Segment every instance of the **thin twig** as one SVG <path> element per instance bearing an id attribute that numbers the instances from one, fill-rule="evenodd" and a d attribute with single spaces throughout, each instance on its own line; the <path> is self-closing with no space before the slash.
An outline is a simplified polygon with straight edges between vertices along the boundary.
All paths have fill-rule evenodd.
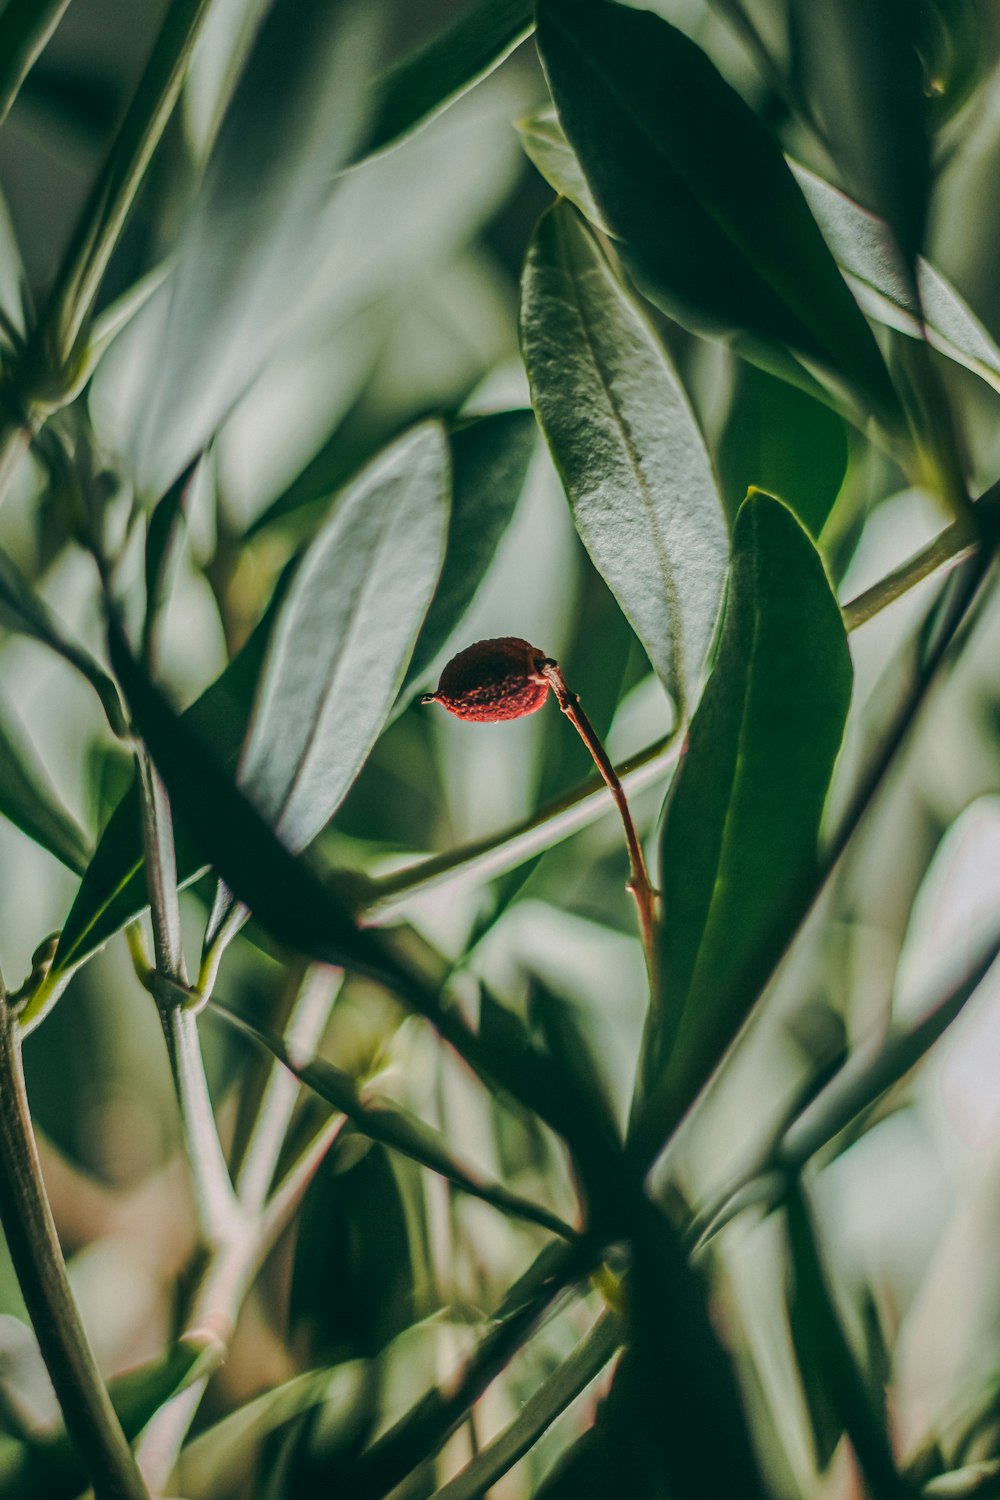
<path id="1" fill-rule="evenodd" d="M 540 665 L 540 672 L 551 686 L 561 710 L 571 722 L 588 749 L 617 806 L 624 829 L 630 864 L 630 878 L 628 887 L 634 898 L 638 912 L 643 942 L 651 977 L 655 967 L 655 921 L 656 893 L 650 881 L 644 857 L 621 781 L 600 740 L 575 694 L 571 693 L 560 669 L 554 661 L 547 659 Z"/>
<path id="2" fill-rule="evenodd" d="M 299 1079 L 278 1060 L 274 1058 L 237 1180 L 237 1191 L 241 1201 L 248 1209 L 259 1211 L 265 1203 L 300 1090 Z M 307 1061 L 315 1054 L 344 978 L 344 971 L 323 965 L 314 965 L 307 970 L 295 1001 L 285 1032 L 285 1043 L 291 1058 Z"/>

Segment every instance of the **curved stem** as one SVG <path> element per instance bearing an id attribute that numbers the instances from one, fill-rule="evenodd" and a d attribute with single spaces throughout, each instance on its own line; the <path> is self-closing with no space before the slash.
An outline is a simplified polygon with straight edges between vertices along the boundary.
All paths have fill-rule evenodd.
<path id="1" fill-rule="evenodd" d="M 570 691 L 556 662 L 547 659 L 540 667 L 541 674 L 550 684 L 561 710 L 571 722 L 588 749 L 615 801 L 623 824 L 630 862 L 630 879 L 627 886 L 635 899 L 651 983 L 655 972 L 655 915 L 656 893 L 650 881 L 644 857 L 621 781 L 600 740 L 583 709 L 577 696 Z"/>
<path id="2" fill-rule="evenodd" d="M 25 1091 L 17 1024 L 0 982 L 0 1215 L 17 1278 L 70 1436 L 89 1475 L 96 1500 L 149 1500 L 149 1494 L 108 1395 L 69 1285 L 65 1265 L 45 1191 Z"/>

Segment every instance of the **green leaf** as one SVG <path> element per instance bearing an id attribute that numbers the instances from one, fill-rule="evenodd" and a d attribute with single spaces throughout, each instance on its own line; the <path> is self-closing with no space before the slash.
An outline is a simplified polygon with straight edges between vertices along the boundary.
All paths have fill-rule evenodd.
<path id="1" fill-rule="evenodd" d="M 305 1086 L 348 1117 L 361 1133 L 445 1178 L 463 1191 L 512 1216 L 535 1223 L 567 1239 L 574 1232 L 555 1215 L 483 1176 L 472 1166 L 462 1161 L 438 1132 L 396 1103 L 384 1100 L 364 1090 L 347 1073 L 318 1057 L 306 1062 L 293 1057 L 280 1037 L 213 1002 L 214 1011 L 267 1049 Z"/>
<path id="2" fill-rule="evenodd" d="M 640 1134 L 655 1152 L 687 1110 L 732 1041 L 809 904 L 818 870 L 817 844 L 822 812 L 850 701 L 852 674 L 845 629 L 817 552 L 789 510 L 769 496 L 756 493 L 742 507 L 734 529 L 732 570 L 717 662 L 691 727 L 687 750 L 669 795 L 660 851 L 662 1009 L 650 1032 L 644 1077 L 653 1094 L 640 1109 Z"/>
<path id="3" fill-rule="evenodd" d="M 546 107 L 516 122 L 523 149 L 542 176 L 558 194 L 573 203 L 590 222 L 603 231 L 607 230 L 580 163 L 565 136 L 554 108 Z"/>
<path id="4" fill-rule="evenodd" d="M 90 856 L 87 838 L 61 802 L 45 776 L 36 752 L 28 745 L 11 709 L 4 704 L 0 710 L 0 812 L 30 838 L 51 853 L 73 872 L 80 874 L 86 869 Z"/>
<path id="5" fill-rule="evenodd" d="M 613 273 L 591 234 L 568 204 L 557 204 L 544 215 L 529 249 L 522 290 L 522 343 L 535 407 L 572 508 L 576 526 L 594 562 L 630 620 L 660 678 L 681 705 L 695 700 L 719 609 L 726 564 L 726 528 L 711 468 L 693 413 L 661 346 Z"/>
<path id="6" fill-rule="evenodd" d="M 341 1136 L 323 1159 L 308 1188 L 299 1211 L 288 1313 L 292 1335 L 311 1363 L 328 1363 L 344 1358 L 371 1358 L 424 1312 L 414 1274 L 416 1255 L 402 1189 L 389 1153 L 378 1143 L 360 1141 L 349 1133 Z"/>
<path id="7" fill-rule="evenodd" d="M 392 708 L 442 567 L 449 514 L 449 458 L 443 431 L 437 423 L 418 427 L 373 461 L 337 501 L 330 517 L 310 544 L 277 617 L 239 770 L 239 782 L 288 847 L 297 851 L 310 842 L 334 813 L 366 759 Z"/>
<path id="8" fill-rule="evenodd" d="M 201 455 L 197 455 L 178 477 L 154 507 L 148 522 L 144 563 L 146 606 L 143 633 L 143 652 L 148 660 L 152 651 L 157 619 L 166 603 L 169 591 L 168 572 L 180 522 L 190 498 L 190 492 Z"/>
<path id="9" fill-rule="evenodd" d="M 571 1403 L 583 1392 L 615 1354 L 622 1340 L 621 1322 L 613 1312 L 605 1311 L 585 1336 L 557 1367 L 551 1376 L 529 1396 L 511 1422 L 474 1456 L 471 1462 L 438 1492 L 437 1500 L 478 1500 L 512 1468 Z M 605 1495 L 613 1493 L 613 1482 L 601 1492 Z"/>
<path id="10" fill-rule="evenodd" d="M 889 425 L 899 425 L 898 405 L 873 335 L 845 285 L 773 137 L 693 42 L 657 15 L 600 0 L 541 0 L 538 9 L 538 41 L 562 125 L 584 168 L 595 199 L 643 291 L 686 327 L 711 337 L 738 338 L 751 356 L 788 378 L 790 352 L 850 388 L 860 405 L 875 408 Z"/>
<path id="11" fill-rule="evenodd" d="M 133 1442 L 157 1412 L 195 1380 L 209 1373 L 220 1361 L 223 1351 L 219 1344 L 202 1336 L 190 1336 L 182 1339 L 162 1358 L 109 1381 L 108 1391 L 126 1437 Z M 4 1476 L 4 1500 L 72 1500 L 85 1488 L 87 1475 L 73 1445 L 63 1430 L 56 1435 L 26 1449 L 14 1472 Z"/>
<path id="12" fill-rule="evenodd" d="M 916 260 L 923 243 L 931 176 L 926 94 L 920 53 L 926 38 L 925 9 L 906 0 L 833 0 L 818 6 L 810 0 L 793 0 L 790 13 L 793 42 L 793 67 L 822 127 L 825 145 L 837 163 L 847 187 L 889 222 L 912 287 Z"/>
<path id="13" fill-rule="evenodd" d="M 175 818 L 186 825 L 196 848 L 201 847 L 203 863 L 212 864 L 229 887 L 281 944 L 321 962 L 359 971 L 433 1012 L 437 996 L 396 953 L 383 934 L 358 927 L 343 896 L 329 883 L 321 881 L 306 863 L 292 855 L 199 735 L 191 721 L 176 713 L 132 656 L 117 623 L 108 631 L 112 660 L 138 728 L 167 789 Z"/>
<path id="14" fill-rule="evenodd" d="M 763 1500 L 767 1493 L 758 1471 L 731 1360 L 709 1318 L 707 1289 L 700 1274 L 691 1268 L 661 1210 L 637 1195 L 631 1209 L 629 1229 L 631 1269 L 622 1293 L 626 1308 L 625 1348 L 609 1392 L 599 1407 L 595 1423 L 569 1451 L 538 1492 L 546 1500 L 590 1499 L 621 1493 L 621 1475 L 628 1474 L 628 1494 L 642 1500 L 740 1496 L 744 1500 Z"/>
<path id="15" fill-rule="evenodd" d="M 0 625 L 9 630 L 32 637 L 48 646 L 86 678 L 97 693 L 112 729 L 120 735 L 126 732 L 126 723 L 117 690 L 111 677 L 88 652 L 74 641 L 41 598 L 31 587 L 9 555 L 0 550 Z"/>
<path id="16" fill-rule="evenodd" d="M 848 455 L 847 431 L 842 418 L 798 389 L 740 361 L 734 368 L 730 412 L 715 456 L 727 509 L 734 517 L 751 486 L 776 495 L 787 504 L 814 538 L 818 536 L 835 502 L 847 471 Z"/>
<path id="17" fill-rule="evenodd" d="M 144 869 L 138 792 L 134 783 L 116 808 L 102 834 L 63 927 L 54 959 L 42 989 L 31 999 L 21 1017 L 22 1029 L 37 1025 L 65 987 L 72 972 L 129 922 L 148 908 L 148 894 Z M 268 638 L 287 578 L 286 574 L 260 624 L 236 657 L 184 715 L 186 723 L 213 748 L 213 752 L 234 771 Z M 205 869 L 204 855 L 182 828 L 175 829 L 178 879 L 181 886 L 189 884 Z"/>
<path id="18" fill-rule="evenodd" d="M 922 256 L 917 263 L 917 279 L 920 295 L 919 307 L 908 283 L 905 267 L 887 224 L 799 163 L 789 163 L 812 212 L 859 303 L 872 318 L 917 340 L 926 334 L 927 341 L 947 357 L 967 368 L 1000 392 L 1000 347 L 948 280 Z"/>
<path id="19" fill-rule="evenodd" d="M 8 0 L 0 14 L 0 123 L 4 120 L 29 70 L 51 35 L 68 5 L 69 0 Z"/>
<path id="20" fill-rule="evenodd" d="M 206 443 L 273 351 L 288 311 L 291 288 L 298 296 L 318 266 L 327 241 L 321 218 L 332 196 L 339 168 L 345 164 L 363 126 L 372 42 L 372 14 L 359 4 L 331 4 L 329 0 L 275 0 L 263 21 L 221 125 L 178 250 L 176 268 L 163 294 L 167 311 L 155 362 L 147 366 L 144 411 L 134 461 L 141 487 L 159 494 Z"/>
<path id="21" fill-rule="evenodd" d="M 842 1429 L 847 1432 L 867 1489 L 874 1500 L 913 1500 L 914 1492 L 898 1473 L 881 1415 L 870 1400 L 863 1371 L 847 1339 L 822 1260 L 812 1216 L 800 1184 L 791 1185 L 786 1204 L 786 1230 L 791 1279 L 788 1304 L 796 1355 L 806 1363 L 802 1378 L 822 1405 L 821 1457 Z"/>
<path id="22" fill-rule="evenodd" d="M 530 0 L 481 0 L 448 28 L 386 71 L 375 83 L 373 118 L 357 161 L 383 149 L 428 120 L 494 70 L 531 31 L 533 6 Z"/>
<path id="23" fill-rule="evenodd" d="M 402 705 L 423 682 L 434 661 L 465 614 L 494 557 L 498 545 L 519 500 L 536 443 L 537 431 L 532 411 L 523 409 L 495 413 L 460 423 L 449 433 L 452 476 L 452 497 L 444 562 L 437 587 L 416 643 L 400 699 Z"/>
<path id="24" fill-rule="evenodd" d="M 293 803 L 286 836 L 307 843 L 323 826 L 358 769 L 393 700 L 408 653 L 434 583 L 445 528 L 447 459 L 436 425 L 426 425 L 403 439 L 366 470 L 336 503 L 333 513 L 300 560 L 286 571 L 265 616 L 245 647 L 183 717 L 220 763 L 235 772 L 256 690 L 262 696 L 270 672 L 269 703 L 261 705 L 250 737 L 258 736 L 257 757 L 263 757 L 265 724 L 274 725 L 273 765 L 263 767 L 275 798 L 283 785 Z M 27 1008 L 26 1019 L 38 1018 L 71 972 L 148 906 L 137 796 L 133 787 L 110 819 L 65 924 L 44 993 Z M 348 651 L 336 689 L 353 699 L 341 719 L 323 715 L 316 651 L 326 652 L 331 667 L 338 648 Z M 205 856 L 187 829 L 177 829 L 176 850 L 179 883 L 187 885 L 205 871 Z M 307 721 L 305 705 L 285 702 L 285 690 L 309 668 L 305 685 L 320 719 Z M 300 627 L 315 632 L 319 642 L 300 651 L 291 636 Z M 318 763 L 322 754 L 335 758 L 339 769 Z M 367 659 L 377 647 L 383 654 L 370 666 Z M 418 542 L 426 548 L 421 572 Z M 293 752 L 304 757 L 300 767 L 290 758 Z M 361 624 L 366 632 L 358 640 L 353 632 Z M 353 771 L 342 757 L 355 756 Z M 362 731 L 371 736 L 362 752 Z M 265 652 L 269 663 L 260 682 Z"/>

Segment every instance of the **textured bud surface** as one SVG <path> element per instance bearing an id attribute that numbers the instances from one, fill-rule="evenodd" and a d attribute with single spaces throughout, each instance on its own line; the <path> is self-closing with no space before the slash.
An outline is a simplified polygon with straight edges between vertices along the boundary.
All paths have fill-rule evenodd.
<path id="1" fill-rule="evenodd" d="M 514 719 L 536 711 L 543 705 L 549 690 L 549 683 L 540 673 L 541 664 L 548 660 L 543 651 L 520 638 L 504 637 L 477 642 L 457 654 L 443 669 L 436 693 L 427 696 L 426 701 L 435 701 L 460 718 L 483 722 Z"/>

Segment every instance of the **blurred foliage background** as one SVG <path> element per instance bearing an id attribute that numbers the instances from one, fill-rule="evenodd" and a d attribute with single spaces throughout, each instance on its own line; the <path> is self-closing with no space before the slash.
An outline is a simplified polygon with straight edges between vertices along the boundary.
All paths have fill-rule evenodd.
<path id="1" fill-rule="evenodd" d="M 353 166 L 383 70 L 475 8 L 441 0 L 334 7 L 338 21 L 285 27 L 290 63 L 252 52 L 260 0 L 214 0 L 183 87 L 103 280 L 95 312 L 130 311 L 58 421 L 86 492 L 100 492 L 120 600 L 134 637 L 143 623 L 143 516 L 202 449 L 158 635 L 157 682 L 183 708 L 213 683 L 264 615 L 284 566 L 323 523 L 345 481 L 424 417 L 463 418 L 530 405 L 518 338 L 519 281 L 529 240 L 554 191 L 542 174 L 550 95 L 531 39 L 416 133 Z M 653 1177 L 688 1245 L 723 1212 L 692 1260 L 708 1280 L 712 1321 L 733 1356 L 767 1495 L 845 1497 L 872 1492 L 823 1361 L 823 1323 L 759 1163 L 809 1129 L 808 1103 L 843 1066 L 862 1066 L 922 1016 L 995 934 L 1000 899 L 1000 659 L 996 593 L 986 593 L 873 807 L 736 1045 Z M 227 1360 L 208 1382 L 169 1492 L 196 1497 L 296 1494 L 341 1482 L 344 1495 L 390 1493 L 350 1467 L 372 1438 L 466 1361 L 506 1294 L 551 1239 L 545 1229 L 499 1212 L 349 1127 L 340 1129 L 247 1290 Z M 1000 978 L 991 975 L 935 1048 L 824 1142 L 808 1173 L 817 1238 L 844 1332 L 899 1465 L 897 1494 L 1000 1494 L 1000 1291 L 994 1252 L 1000 1220 Z M 24 1069 L 47 1187 L 81 1312 L 105 1375 L 154 1366 L 184 1327 L 200 1248 L 174 1093 L 155 1006 L 118 935 L 74 972 L 61 1002 L 24 1044 Z M 519 1016 L 548 996 L 585 1054 L 584 1077 L 626 1121 L 648 996 L 611 800 L 577 829 L 493 866 L 473 859 L 392 894 L 378 920 L 401 928 L 408 952 L 438 954 L 462 994 L 481 986 Z M 955 520 L 943 500 L 837 412 L 644 303 L 696 411 L 730 519 L 752 484 L 782 497 L 813 533 L 840 601 L 859 597 Z M 501 1091 L 491 1092 L 375 981 L 305 968 L 252 923 L 225 953 L 215 992 L 221 1005 L 279 1034 L 304 983 L 302 1046 L 433 1127 L 478 1171 L 576 1224 L 579 1174 L 560 1140 Z M 381 879 L 435 854 L 505 837 L 589 779 L 589 758 L 554 708 L 514 724 L 469 727 L 412 698 L 388 724 L 313 851 L 319 863 Z M 617 764 L 677 729 L 677 709 L 578 535 L 544 442 L 529 439 L 514 511 L 491 522 L 489 565 L 466 613 L 443 635 L 414 688 L 428 689 L 449 652 L 483 636 L 522 635 L 558 659 Z M 169 6 L 73 0 L 23 84 L 0 134 L 0 299 L 16 319 L 23 286 L 43 302 Z M 982 346 L 961 361 L 934 353 L 935 374 L 957 420 L 968 488 L 979 495 L 1000 473 L 997 245 L 1000 229 L 1000 15 L 974 0 L 938 0 L 932 11 L 933 195 L 916 238 L 981 323 Z M 31 970 L 38 943 L 63 927 L 89 853 L 131 780 L 131 760 L 86 681 L 35 638 L 6 628 L 0 639 L 0 731 L 61 811 L 61 837 L 78 849 L 77 874 L 8 819 L 0 820 L 0 956 L 12 991 Z M 700 46 L 792 157 L 892 219 L 895 205 L 871 200 L 864 116 L 817 7 L 660 0 L 655 10 Z M 621 1264 L 561 1300 L 442 1443 L 430 1443 L 392 1495 L 469 1494 L 446 1484 L 559 1375 L 596 1325 L 598 1356 L 565 1385 L 527 1452 L 487 1492 L 501 1500 L 559 1492 L 558 1463 L 590 1425 L 609 1386 Z M 76 641 L 106 659 L 100 580 L 81 538 L 79 496 L 42 447 L 18 464 L 0 518 L 1 545 Z M 58 1414 L 9 1261 L 0 1274 L 0 1494 L 77 1494 L 82 1477 L 31 1469 L 24 1456 Z M 928 578 L 852 633 L 853 706 L 827 812 L 831 825 L 872 749 L 939 580 Z M 268 1073 L 266 1054 L 209 1007 L 198 1024 L 222 1143 L 238 1162 Z M 185 943 L 193 972 L 216 882 L 206 875 L 181 895 Z M 331 1105 L 302 1089 L 279 1169 L 324 1127 Z M 658 761 L 631 797 L 651 850 L 670 772 Z M 608 1489 L 596 1458 L 589 1483 L 571 1467 L 565 1493 L 660 1494 L 638 1478 Z M 909 338 L 889 319 L 878 338 L 897 357 Z"/>

